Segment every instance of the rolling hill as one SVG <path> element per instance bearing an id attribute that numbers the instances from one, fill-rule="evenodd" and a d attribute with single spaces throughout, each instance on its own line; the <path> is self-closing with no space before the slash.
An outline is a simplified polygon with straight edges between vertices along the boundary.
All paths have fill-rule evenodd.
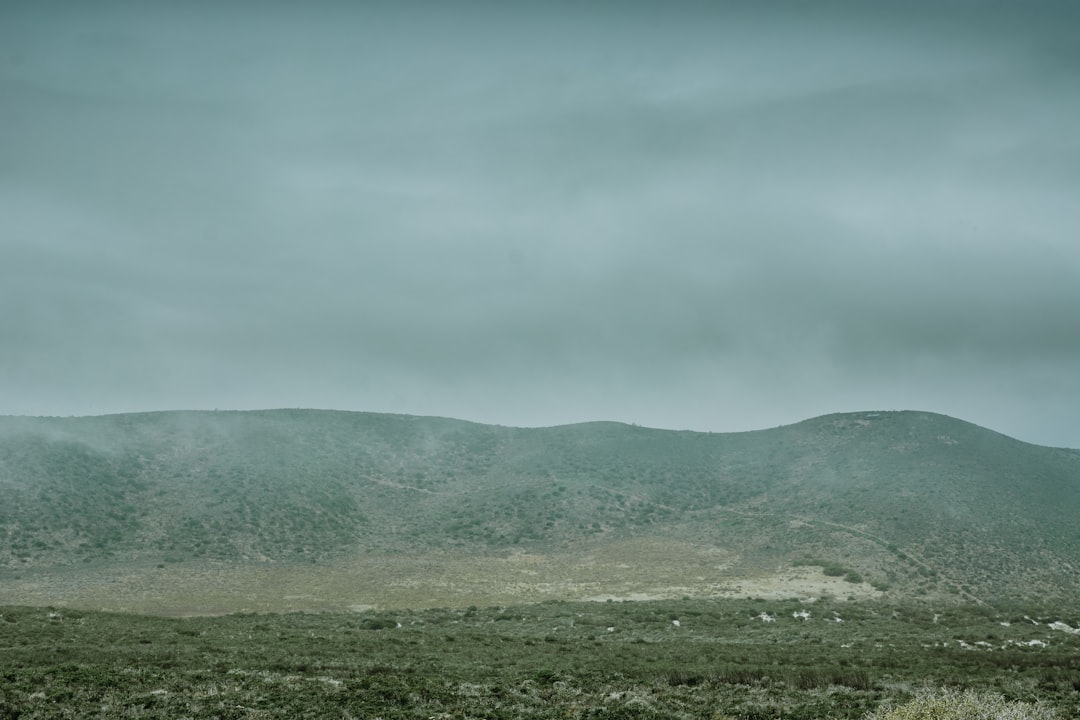
<path id="1" fill-rule="evenodd" d="M 120 568 L 152 568 L 159 574 L 144 586 L 161 589 L 170 573 L 190 586 L 198 568 L 231 568 L 231 573 L 290 569 L 299 585 L 311 585 L 312 572 L 333 573 L 349 567 L 367 583 L 419 588 L 436 580 L 446 586 L 472 582 L 508 559 L 533 559 L 536 568 L 498 566 L 514 582 L 531 582 L 549 596 L 560 595 L 550 578 L 567 574 L 568 596 L 625 596 L 660 583 L 689 595 L 736 590 L 743 581 L 807 569 L 868 592 L 989 602 L 997 598 L 1072 596 L 1080 586 L 1080 451 L 1030 445 L 954 418 L 923 412 L 869 412 L 829 415 L 770 430 L 720 434 L 661 430 L 604 422 L 535 429 L 500 427 L 441 418 L 310 410 L 272 410 L 244 412 L 166 412 L 71 418 L 0 417 L 0 601 L 38 598 L 27 589 L 46 587 L 63 600 L 79 601 L 80 588 Z M 394 560 L 395 570 L 372 574 L 370 563 Z M 470 591 L 469 598 L 504 600 L 505 594 Z M 417 604 L 439 600 L 417 595 Z"/>

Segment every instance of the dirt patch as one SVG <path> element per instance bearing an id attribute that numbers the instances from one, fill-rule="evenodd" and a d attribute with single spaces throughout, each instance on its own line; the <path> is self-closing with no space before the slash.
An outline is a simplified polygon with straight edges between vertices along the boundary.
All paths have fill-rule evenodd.
<path id="1" fill-rule="evenodd" d="M 841 599 L 852 597 L 859 599 L 879 598 L 882 594 L 867 583 L 851 583 L 840 577 L 825 576 L 820 568 L 812 567 L 796 567 L 771 575 L 743 578 L 738 581 L 737 587 L 730 591 L 717 593 L 724 597 L 759 597 L 768 599 L 789 598 L 813 598 L 830 597 Z"/>

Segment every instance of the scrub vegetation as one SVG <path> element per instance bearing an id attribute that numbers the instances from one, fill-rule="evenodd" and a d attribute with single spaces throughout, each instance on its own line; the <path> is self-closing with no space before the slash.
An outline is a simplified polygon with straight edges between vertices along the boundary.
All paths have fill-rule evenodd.
<path id="1" fill-rule="evenodd" d="M 967 690 L 960 692 L 948 688 L 935 692 L 922 692 L 914 699 L 896 708 L 880 709 L 871 715 L 868 720 L 1051 720 L 1059 716 L 1053 709 L 1043 705 L 1008 701 L 1000 694 Z"/>
<path id="2" fill-rule="evenodd" d="M 239 614 L 215 617 L 166 618 L 35 607 L 0 607 L 0 717 L 9 718 L 645 718 L 810 719 L 872 717 L 876 720 L 1046 719 L 1080 717 L 1080 636 L 1071 630 L 1080 624 L 1080 611 L 1019 606 L 1003 610 L 861 602 L 746 599 L 723 601 L 548 603 L 505 607 L 380 611 L 345 614 Z M 989 708 L 988 714 L 965 714 L 972 707 Z"/>
<path id="3" fill-rule="evenodd" d="M 311 411 L 123 414 L 96 418 L 0 418 L 0 604 L 0 718 L 713 718 L 720 720 L 848 718 L 883 720 L 1080 717 L 1080 528 L 1080 452 L 1028 445 L 944 416 L 909 412 L 832 415 L 769 431 L 723 435 L 662 431 L 609 423 L 527 430 L 433 418 Z"/>
<path id="4" fill-rule="evenodd" d="M 1069 598 L 1080 591 L 1080 451 L 1031 446 L 962 421 L 928 413 L 892 412 L 831 415 L 772 430 L 727 434 L 663 431 L 609 422 L 525 430 L 437 418 L 320 411 L 283 410 L 251 412 L 171 412 L 80 418 L 0 418 L 0 539 L 0 575 L 51 569 L 160 565 L 164 569 L 240 565 L 329 565 L 363 557 L 426 557 L 433 551 L 494 559 L 517 553 L 549 556 L 648 538 L 726 553 L 722 579 L 753 576 L 816 563 L 828 574 L 899 597 L 950 597 L 960 602 L 991 602 L 1000 597 Z"/>

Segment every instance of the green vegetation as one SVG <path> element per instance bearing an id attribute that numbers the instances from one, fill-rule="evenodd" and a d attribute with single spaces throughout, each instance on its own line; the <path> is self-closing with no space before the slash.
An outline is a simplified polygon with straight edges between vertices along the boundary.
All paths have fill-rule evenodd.
<path id="1" fill-rule="evenodd" d="M 909 412 L 832 415 L 773 430 L 735 434 L 672 432 L 608 423 L 526 430 L 434 418 L 298 410 L 286 411 L 118 415 L 94 418 L 0 418 L 0 601 L 23 606 L 0 607 L 0 719 L 69 717 L 140 718 L 671 718 L 764 719 L 871 718 L 875 720 L 1080 717 L 1080 615 L 1073 604 L 1080 591 L 1080 451 L 1035 447 L 944 416 Z M 152 617 L 131 612 L 221 614 L 217 617 Z M 646 602 L 566 602 L 615 597 Z"/>
<path id="2" fill-rule="evenodd" d="M 903 604 L 742 600 L 718 602 L 566 603 L 480 608 L 380 611 L 346 614 L 242 614 L 219 617 L 164 618 L 44 608 L 0 607 L 0 718 L 362 718 L 663 718 L 682 717 L 807 720 L 872 717 L 876 720 L 1042 718 L 1080 716 L 1080 636 L 1050 627 L 1057 620 L 1075 627 L 1080 613 L 1042 607 L 1014 607 L 998 614 L 976 606 L 929 607 Z M 974 705 L 1016 714 L 963 715 L 960 709 Z M 929 697 L 922 692 L 926 687 L 957 689 Z M 941 714 L 927 714 L 918 708 L 942 708 Z"/>
<path id="3" fill-rule="evenodd" d="M 727 434 L 661 431 L 607 422 L 531 430 L 488 426 L 446 419 L 323 411 L 280 410 L 252 412 L 170 412 L 82 418 L 0 418 L 0 564 L 0 576 L 83 565 L 92 569 L 130 565 L 216 567 L 219 563 L 314 565 L 348 561 L 359 556 L 455 552 L 496 559 L 515 552 L 549 554 L 649 537 L 728 553 L 727 577 L 748 577 L 790 566 L 801 558 L 820 558 L 826 573 L 900 597 L 951 598 L 958 602 L 991 602 L 1016 595 L 1069 599 L 1080 592 L 1080 452 L 1028 445 L 951 418 L 916 411 L 830 415 L 768 431 Z"/>

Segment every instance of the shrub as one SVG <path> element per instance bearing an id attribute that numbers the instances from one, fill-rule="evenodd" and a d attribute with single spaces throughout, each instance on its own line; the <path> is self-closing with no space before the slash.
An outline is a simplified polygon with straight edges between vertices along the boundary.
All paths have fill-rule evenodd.
<path id="1" fill-rule="evenodd" d="M 1058 717 L 1052 709 L 1039 705 L 1020 702 L 1008 702 L 999 694 L 969 690 L 942 689 L 938 691 L 926 691 L 918 693 L 914 699 L 900 706 L 880 708 L 866 716 L 866 720 L 1053 720 Z"/>

